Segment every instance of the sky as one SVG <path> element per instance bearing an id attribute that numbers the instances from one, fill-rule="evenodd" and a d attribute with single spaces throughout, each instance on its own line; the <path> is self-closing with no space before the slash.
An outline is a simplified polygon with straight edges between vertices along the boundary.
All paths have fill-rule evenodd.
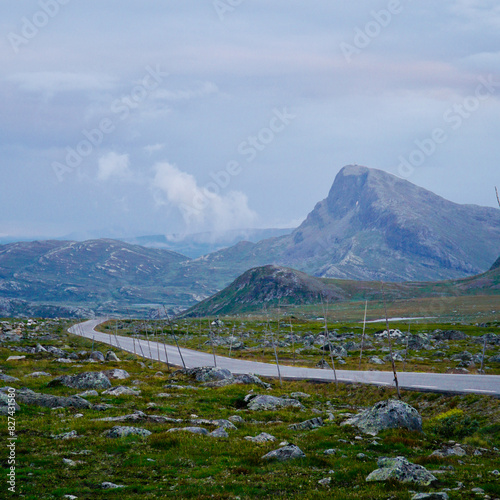
<path id="1" fill-rule="evenodd" d="M 326 197 L 338 171 L 347 164 L 359 164 L 393 173 L 457 203 L 496 206 L 494 186 L 500 186 L 500 6 L 496 0 L 358 0 L 354 2 L 335 0 L 300 1 L 296 0 L 4 0 L 0 2 L 0 241 L 19 239 L 117 237 L 209 231 L 222 232 L 233 228 L 297 227 L 318 201 Z"/>

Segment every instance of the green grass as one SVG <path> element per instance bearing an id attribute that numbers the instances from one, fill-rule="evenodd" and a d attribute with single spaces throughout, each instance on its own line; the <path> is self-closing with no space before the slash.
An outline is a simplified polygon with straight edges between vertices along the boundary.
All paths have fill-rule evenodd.
<path id="1" fill-rule="evenodd" d="M 475 498 L 470 489 L 481 486 L 492 498 L 499 497 L 499 479 L 489 472 L 498 468 L 500 440 L 500 400 L 483 395 L 449 396 L 430 393 L 402 392 L 403 399 L 419 410 L 423 418 L 424 433 L 395 430 L 384 431 L 374 439 L 349 426 L 340 426 L 346 412 L 354 413 L 379 401 L 396 396 L 393 388 L 355 385 L 314 384 L 306 382 L 284 382 L 282 387 L 274 378 L 268 391 L 257 387 L 236 385 L 217 389 L 182 390 L 162 387 L 175 381 L 184 385 L 199 385 L 182 377 L 172 378 L 164 364 L 146 362 L 146 369 L 134 355 L 114 350 L 122 361 L 118 363 L 87 363 L 83 361 L 67 365 L 54 362 L 52 355 L 26 354 L 26 360 L 6 363 L 6 358 L 14 353 L 4 343 L 0 349 L 0 361 L 2 372 L 22 379 L 11 385 L 17 388 L 28 387 L 34 391 L 67 396 L 81 391 L 64 387 L 47 387 L 48 383 L 54 376 L 119 367 L 128 371 L 132 377 L 124 381 L 112 381 L 113 385 L 135 386 L 131 382 L 138 379 L 142 395 L 115 397 L 101 395 L 88 399 L 93 403 L 110 403 L 116 407 L 105 411 L 44 408 L 24 405 L 16 415 L 17 441 L 17 496 L 28 499 L 61 498 L 69 494 L 82 499 L 170 498 L 175 499 L 291 499 L 411 499 L 411 491 L 430 491 L 450 488 L 450 499 Z M 206 419 L 227 418 L 232 415 L 240 415 L 245 421 L 229 432 L 229 440 L 181 433 L 167 433 L 168 429 L 191 424 L 106 422 L 96 420 L 104 417 L 131 414 L 134 410 L 188 420 L 193 414 Z M 365 482 L 366 476 L 375 469 L 378 457 L 401 455 L 438 473 L 439 483 L 435 488 L 423 488 L 391 482 L 378 484 Z M 242 407 L 241 400 L 252 390 L 277 396 L 303 391 L 313 397 L 302 400 L 305 410 L 287 408 L 278 411 L 252 412 Z M 435 422 L 447 419 L 442 415 L 471 417 L 478 425 L 466 437 L 443 436 L 435 427 Z M 262 461 L 264 454 L 278 447 L 282 441 L 296 444 L 305 452 L 306 458 L 282 464 Z M 54 328 L 55 340 L 40 342 L 68 348 L 73 352 L 91 349 L 92 341 L 66 334 L 63 328 Z M 153 434 L 146 438 L 108 439 L 101 434 L 115 425 L 132 425 L 147 428 Z M 432 451 L 443 448 L 450 438 L 459 441 L 467 450 L 467 457 L 430 457 Z M 312 431 L 291 431 L 288 426 L 317 416 L 325 418 L 325 425 Z M 267 432 L 278 438 L 275 443 L 255 444 L 243 438 Z M 178 332 L 183 344 L 201 344 L 206 340 L 198 335 L 184 333 L 180 324 Z M 321 331 L 321 323 L 304 322 L 293 325 L 302 334 Z M 50 436 L 77 430 L 79 439 L 60 441 Z M 104 490 L 99 486 L 104 480 L 124 485 L 122 490 Z M 472 335 L 480 335 L 485 330 L 472 325 L 456 327 Z M 262 335 L 266 325 L 246 322 L 248 327 L 257 335 Z M 34 371 L 48 371 L 53 376 L 36 379 L 25 376 Z M 35 333 L 21 341 L 21 346 L 35 345 L 38 341 Z M 156 397 L 159 392 L 168 392 L 179 397 L 164 399 Z M 356 325 L 341 324 L 338 330 L 356 331 Z M 329 488 L 317 483 L 325 477 L 332 477 Z M 65 457 L 80 463 L 73 467 L 62 464 Z M 1 425 L 0 440 L 6 443 L 6 425 Z M 2 478 L 6 465 L 5 453 L 0 459 Z M 338 450 L 332 455 L 325 455 L 324 451 L 330 448 Z M 457 482 L 463 482 L 463 489 L 454 492 Z M 422 325 L 422 329 L 435 329 L 437 325 Z M 333 421 L 326 421 L 327 413 L 333 413 Z M 160 368 L 165 377 L 153 376 Z M 96 345 L 104 353 L 109 347 Z M 156 407 L 148 409 L 148 403 L 157 403 Z M 481 448 L 481 455 L 473 454 Z"/>

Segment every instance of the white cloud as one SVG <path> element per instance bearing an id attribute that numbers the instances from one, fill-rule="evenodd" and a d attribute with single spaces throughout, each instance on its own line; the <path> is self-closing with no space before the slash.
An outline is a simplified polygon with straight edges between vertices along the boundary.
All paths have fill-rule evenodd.
<path id="1" fill-rule="evenodd" d="M 166 89 L 161 89 L 155 92 L 155 98 L 159 99 L 163 99 L 169 101 L 174 101 L 189 100 L 204 97 L 218 92 L 218 87 L 214 83 L 210 82 L 204 82 L 200 87 L 196 89 L 180 90 L 173 91 Z"/>
<path id="2" fill-rule="evenodd" d="M 101 181 L 106 181 L 113 177 L 117 177 L 121 179 L 125 179 L 129 177 L 131 173 L 129 167 L 129 158 L 128 154 L 123 154 L 121 155 L 114 152 L 109 152 L 98 159 L 98 168 L 97 179 Z"/>
<path id="3" fill-rule="evenodd" d="M 155 175 L 152 185 L 156 191 L 158 204 L 170 204 L 180 211 L 185 222 L 187 231 L 202 230 L 208 230 L 221 232 L 232 229 L 252 227 L 257 218 L 257 214 L 249 208 L 247 195 L 237 191 L 229 191 L 224 194 L 214 188 L 214 182 L 211 189 L 199 186 L 194 176 L 182 171 L 174 165 L 164 162 L 155 165 Z"/>
<path id="4" fill-rule="evenodd" d="M 159 143 L 155 143 L 157 144 L 153 144 L 145 146 L 144 149 L 146 152 L 147 153 L 151 155 L 153 153 L 161 150 L 164 148 L 165 144 Z"/>

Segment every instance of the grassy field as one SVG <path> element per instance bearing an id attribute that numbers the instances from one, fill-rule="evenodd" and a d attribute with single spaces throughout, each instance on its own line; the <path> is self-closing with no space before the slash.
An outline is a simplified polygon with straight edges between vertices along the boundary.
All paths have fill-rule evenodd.
<path id="1" fill-rule="evenodd" d="M 491 473 L 499 468 L 500 428 L 500 400 L 481 395 L 451 396 L 403 391 L 402 399 L 418 409 L 423 418 L 423 433 L 395 430 L 382 431 L 375 439 L 352 427 L 339 425 L 347 416 L 375 403 L 395 396 L 393 389 L 352 385 L 317 384 L 268 380 L 272 388 L 266 390 L 257 386 L 234 385 L 221 388 L 208 388 L 174 373 L 163 364 L 142 361 L 133 355 L 114 349 L 121 362 L 89 363 L 85 356 L 73 363 L 60 363 L 46 353 L 25 354 L 25 359 L 6 361 L 19 346 L 52 345 L 73 353 L 92 350 L 92 341 L 66 334 L 66 324 L 61 322 L 44 338 L 26 326 L 20 342 L 3 341 L 0 348 L 1 373 L 19 378 L 19 382 L 3 383 L 17 389 L 27 387 L 37 392 L 65 396 L 82 392 L 68 387 L 48 387 L 48 382 L 59 375 L 118 368 L 125 369 L 131 376 L 126 380 L 113 380 L 113 386 L 124 385 L 141 390 L 140 396 L 111 396 L 102 394 L 86 397 L 91 403 L 112 405 L 107 410 L 62 408 L 56 409 L 25 405 L 15 414 L 16 440 L 16 494 L 10 495 L 5 478 L 1 486 L 7 498 L 17 496 L 28 499 L 59 498 L 72 495 L 80 499 L 120 498 L 227 499 L 265 498 L 342 499 L 410 499 L 413 491 L 441 491 L 447 488 L 450 499 L 477 498 L 471 489 L 480 487 L 491 498 L 500 498 L 500 476 Z M 395 482 L 367 483 L 365 477 L 375 469 L 378 457 L 400 455 L 431 470 L 438 479 L 438 484 L 424 488 Z M 301 392 L 311 395 L 300 399 L 305 409 L 283 409 L 275 411 L 250 411 L 242 406 L 243 397 L 251 391 L 279 396 Z M 191 418 L 218 419 L 238 416 L 242 419 L 225 439 L 181 433 L 167 433 L 169 428 L 188 426 Z M 307 457 L 286 463 L 265 462 L 261 457 L 284 442 L 297 444 Z M 182 419 L 182 423 L 106 422 L 97 419 L 126 415 L 138 410 L 153 415 Z M 115 425 L 131 425 L 145 428 L 153 433 L 148 437 L 107 438 L 101 434 Z M 467 456 L 439 458 L 430 454 L 451 442 L 460 442 Z M 288 425 L 319 416 L 324 419 L 326 425 L 311 431 L 293 431 Z M 203 345 L 206 338 L 194 333 L 194 324 L 189 324 L 191 333 L 177 333 L 182 343 Z M 276 437 L 276 441 L 259 444 L 244 439 L 266 431 Z M 297 323 L 292 328 L 321 332 L 321 322 Z M 6 477 L 8 449 L 2 444 L 0 459 L 2 478 Z M 473 337 L 488 330 L 473 326 L 459 326 Z M 53 436 L 76 430 L 77 438 L 57 441 Z M 7 417 L 0 417 L 2 442 L 7 441 Z M 101 485 L 105 480 L 125 487 L 105 491 Z M 51 376 L 34 378 L 27 375 L 36 371 L 47 371 Z M 357 325 L 336 325 L 337 329 L 353 330 Z M 257 326 L 258 321 L 250 327 L 261 332 L 267 325 Z M 329 486 L 318 484 L 324 478 L 332 478 Z M 105 353 L 109 347 L 97 345 L 93 347 Z M 332 455 L 323 454 L 326 449 L 336 449 Z M 216 427 L 205 424 L 210 432 Z"/>

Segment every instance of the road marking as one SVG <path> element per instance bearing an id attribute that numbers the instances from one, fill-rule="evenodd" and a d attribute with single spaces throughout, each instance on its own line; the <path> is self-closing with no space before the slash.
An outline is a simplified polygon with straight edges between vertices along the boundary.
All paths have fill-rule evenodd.
<path id="1" fill-rule="evenodd" d="M 431 386 L 417 385 L 413 385 L 409 387 L 424 389 L 438 389 L 438 387 L 436 386 Z"/>
<path id="2" fill-rule="evenodd" d="M 472 392 L 476 393 L 478 392 L 491 393 L 495 393 L 495 391 L 488 390 L 474 389 L 463 389 L 464 392 Z"/>

